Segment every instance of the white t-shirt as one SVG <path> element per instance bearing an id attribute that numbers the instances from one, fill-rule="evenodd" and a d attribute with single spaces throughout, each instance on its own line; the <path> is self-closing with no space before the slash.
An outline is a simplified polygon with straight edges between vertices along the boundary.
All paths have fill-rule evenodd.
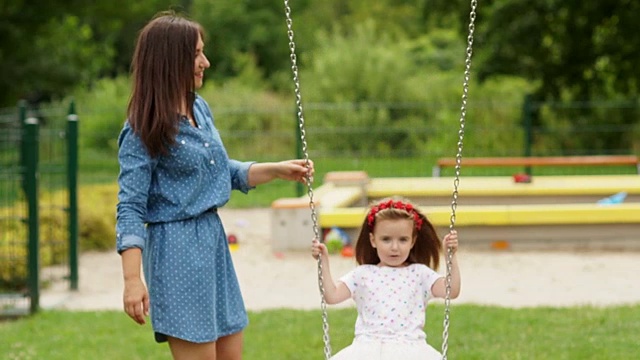
<path id="1" fill-rule="evenodd" d="M 426 306 L 431 294 L 431 288 L 434 282 L 442 276 L 423 264 L 412 264 L 405 267 L 381 267 L 374 265 L 361 265 L 340 278 L 350 290 L 357 307 L 358 315 L 355 327 L 355 334 L 356 338 L 386 339 L 400 341 L 411 341 L 427 339 L 423 329 L 425 324 Z"/>

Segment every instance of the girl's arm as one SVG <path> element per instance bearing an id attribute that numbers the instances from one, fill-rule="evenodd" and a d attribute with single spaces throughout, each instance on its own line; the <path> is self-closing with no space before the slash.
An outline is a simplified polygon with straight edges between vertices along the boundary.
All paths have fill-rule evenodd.
<path id="1" fill-rule="evenodd" d="M 314 172 L 313 162 L 309 159 L 309 168 L 306 167 L 306 160 L 296 159 L 277 162 L 253 163 L 249 169 L 248 180 L 249 185 L 253 187 L 261 184 L 266 183 L 278 178 L 285 180 L 297 181 L 306 184 L 306 178 L 307 174 L 312 177 Z"/>
<path id="2" fill-rule="evenodd" d="M 324 295 L 325 301 L 329 304 L 337 304 L 343 302 L 351 297 L 351 293 L 346 284 L 340 281 L 335 283 L 331 275 L 329 261 L 328 251 L 325 245 L 314 239 L 312 246 L 312 255 L 316 260 L 320 255 L 322 268 L 322 283 L 324 290 Z"/>
<path id="3" fill-rule="evenodd" d="M 445 254 L 448 248 L 452 248 L 451 269 L 451 281 L 450 298 L 454 299 L 459 296 L 461 287 L 461 279 L 457 256 L 458 242 L 457 233 L 455 230 L 445 236 L 444 240 Z M 432 286 L 432 296 L 442 298 L 446 297 L 446 278 L 439 278 Z"/>

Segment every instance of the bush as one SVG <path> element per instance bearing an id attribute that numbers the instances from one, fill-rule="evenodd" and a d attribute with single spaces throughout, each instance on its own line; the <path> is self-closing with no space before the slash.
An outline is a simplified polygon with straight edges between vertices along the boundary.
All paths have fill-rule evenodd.
<path id="1" fill-rule="evenodd" d="M 96 185 L 84 186 L 79 189 L 79 242 L 80 250 L 106 250 L 113 249 L 115 245 L 115 209 L 117 201 L 117 184 L 110 185 Z M 14 216 L 21 213 L 25 205 L 17 201 L 12 208 L 0 208 L 0 216 L 4 218 L 15 218 L 15 220 L 3 222 L 3 230 L 0 236 L 0 253 L 2 257 L 0 264 L 0 289 L 20 290 L 24 288 L 27 275 L 27 252 L 28 230 L 21 218 L 27 215 Z M 41 198 L 39 226 L 40 238 L 40 266 L 45 267 L 62 263 L 67 260 L 68 246 L 67 241 L 68 237 L 66 213 L 60 210 L 59 204 L 65 204 L 67 194 L 63 190 L 52 194 L 42 194 Z"/>
<path id="2" fill-rule="evenodd" d="M 114 249 L 115 245 L 115 225 L 116 221 L 115 214 L 117 202 L 117 184 L 108 184 L 85 186 L 82 187 L 79 195 L 79 234 L 81 250 L 105 250 Z"/>
<path id="3" fill-rule="evenodd" d="M 115 79 L 105 78 L 97 81 L 90 91 L 83 89 L 78 90 L 74 96 L 77 106 L 77 112 L 79 116 L 79 147 L 83 149 L 90 148 L 113 154 L 117 154 L 117 138 L 126 118 L 126 110 L 130 93 L 130 82 L 128 77 L 121 76 Z M 65 99 L 64 104 L 68 103 L 69 99 Z"/>

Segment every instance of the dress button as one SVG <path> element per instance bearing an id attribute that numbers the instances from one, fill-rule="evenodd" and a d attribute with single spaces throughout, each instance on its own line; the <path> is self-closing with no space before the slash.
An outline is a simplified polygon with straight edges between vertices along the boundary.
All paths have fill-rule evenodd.
<path id="1" fill-rule="evenodd" d="M 213 165 L 215 164 L 215 160 L 210 160 L 210 164 Z"/>
<path id="2" fill-rule="evenodd" d="M 209 147 L 209 143 L 204 143 L 205 148 L 206 147 Z"/>
<path id="3" fill-rule="evenodd" d="M 183 140 L 182 139 L 181 144 L 185 145 L 183 144 L 186 144 L 186 142 L 187 141 Z"/>

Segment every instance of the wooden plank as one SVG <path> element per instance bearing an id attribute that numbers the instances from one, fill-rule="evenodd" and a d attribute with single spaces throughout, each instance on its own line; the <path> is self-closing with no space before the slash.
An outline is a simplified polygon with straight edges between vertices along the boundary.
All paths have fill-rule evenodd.
<path id="1" fill-rule="evenodd" d="M 462 177 L 459 186 L 459 196 L 463 198 L 473 196 L 540 196 L 589 195 L 608 196 L 623 191 L 629 194 L 640 194 L 640 181 L 636 175 L 579 175 L 577 176 L 534 176 L 532 183 L 515 183 L 511 176 L 500 176 Z M 378 198 L 393 195 L 410 197 L 425 196 L 443 196 L 450 197 L 453 189 L 453 180 L 449 177 L 426 177 L 422 178 L 373 178 L 367 188 L 367 195 L 371 198 Z"/>
<path id="2" fill-rule="evenodd" d="M 314 191 L 314 202 L 317 207 L 345 207 L 354 204 L 366 196 L 366 189 L 360 186 L 336 186 L 331 182 L 321 186 Z M 272 202 L 271 208 L 276 209 L 291 209 L 306 208 L 310 206 L 308 195 L 294 198 L 280 198 Z"/>
<path id="3" fill-rule="evenodd" d="M 490 167 L 495 166 L 569 166 L 624 165 L 637 165 L 639 161 L 638 157 L 633 155 L 614 155 L 610 156 L 579 156 L 545 157 L 468 157 L 462 159 L 462 166 Z M 439 167 L 451 167 L 456 165 L 456 158 L 441 158 L 436 161 Z"/>

